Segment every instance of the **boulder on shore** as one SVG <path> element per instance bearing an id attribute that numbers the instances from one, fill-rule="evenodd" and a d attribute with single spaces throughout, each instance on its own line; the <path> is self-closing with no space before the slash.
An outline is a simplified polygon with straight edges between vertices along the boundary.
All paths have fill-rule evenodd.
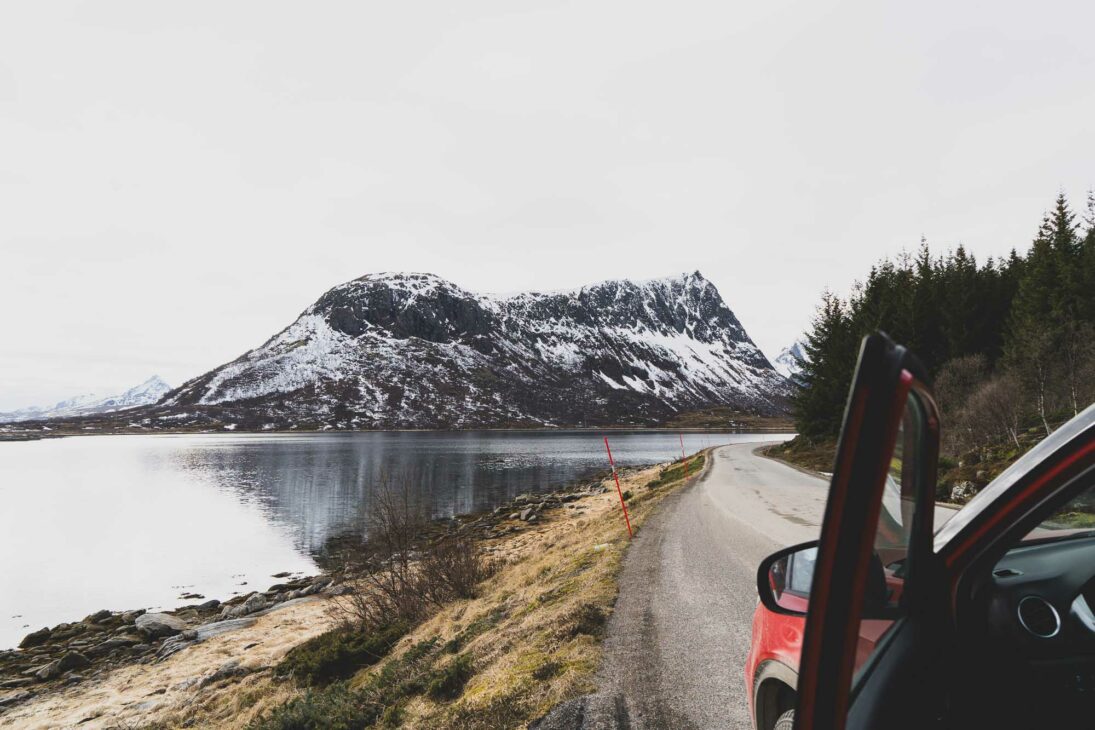
<path id="1" fill-rule="evenodd" d="M 44 643 L 52 636 L 52 631 L 46 626 L 39 630 L 26 635 L 20 643 L 18 648 L 30 648 Z"/>
<path id="2" fill-rule="evenodd" d="M 74 651 L 68 651 L 58 662 L 58 669 L 62 672 L 83 668 L 87 666 L 91 663 L 89 659 L 81 653 Z"/>
<path id="3" fill-rule="evenodd" d="M 169 614 L 159 613 L 145 613 L 135 619 L 136 628 L 143 633 L 151 637 L 171 636 L 179 633 L 186 629 L 186 623 L 177 617 Z"/>
<path id="4" fill-rule="evenodd" d="M 268 604 L 265 596 L 261 593 L 255 593 L 251 594 L 242 604 L 225 606 L 220 615 L 220 620 L 242 617 L 266 608 Z"/>

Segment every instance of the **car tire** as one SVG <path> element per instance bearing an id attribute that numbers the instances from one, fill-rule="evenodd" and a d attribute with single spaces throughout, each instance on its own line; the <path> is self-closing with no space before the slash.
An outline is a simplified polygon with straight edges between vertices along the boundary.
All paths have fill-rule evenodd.
<path id="1" fill-rule="evenodd" d="M 795 710 L 794 709 L 790 709 L 781 714 L 773 727 L 773 730 L 793 730 Z"/>

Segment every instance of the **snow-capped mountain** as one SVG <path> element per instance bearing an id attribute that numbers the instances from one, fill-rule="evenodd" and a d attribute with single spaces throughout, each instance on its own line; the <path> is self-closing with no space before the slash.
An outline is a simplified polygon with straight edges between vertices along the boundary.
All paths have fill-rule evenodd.
<path id="1" fill-rule="evenodd" d="M 330 289 L 283 331 L 238 359 L 184 384 L 149 412 L 160 424 L 195 425 L 211 420 L 251 428 L 319 427 L 348 428 L 453 428 L 662 422 L 680 412 L 718 404 L 769 415 L 783 412 L 789 387 L 747 335 L 712 283 L 697 273 L 643 282 L 607 281 L 572 291 L 501 296 L 473 294 L 431 274 L 371 274 Z"/>
<path id="2" fill-rule="evenodd" d="M 804 348 L 804 338 L 799 338 L 790 345 L 782 350 L 772 363 L 775 369 L 786 378 L 791 379 L 801 371 L 803 363 L 809 361 Z"/>
<path id="3" fill-rule="evenodd" d="M 50 407 L 33 407 L 0 414 L 0 423 L 83 416 L 108 413 L 157 403 L 172 388 L 158 376 L 154 376 L 119 395 L 105 396 L 94 394 L 85 394 L 61 401 Z"/>

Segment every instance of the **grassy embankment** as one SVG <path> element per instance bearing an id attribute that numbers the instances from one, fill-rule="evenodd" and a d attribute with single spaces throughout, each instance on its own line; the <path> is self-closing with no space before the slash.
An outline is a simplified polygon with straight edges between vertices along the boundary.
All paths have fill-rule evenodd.
<path id="1" fill-rule="evenodd" d="M 270 672 L 256 674 L 158 720 L 150 727 L 202 726 L 247 727 L 259 730 L 389 727 L 452 728 L 521 728 L 560 702 L 593 691 L 604 629 L 618 594 L 617 579 L 628 540 L 614 483 L 609 479 L 602 484 L 608 489 L 541 513 L 534 524 L 504 518 L 499 527 L 520 530 L 500 540 L 484 541 L 485 550 L 499 568 L 478 586 L 472 598 L 450 601 L 415 626 L 392 626 L 365 635 L 338 627 L 292 649 Z M 684 482 L 684 464 L 676 463 L 621 474 L 621 485 L 636 532 L 663 497 Z M 693 476 L 703 470 L 703 454 L 689 458 L 688 472 Z"/>

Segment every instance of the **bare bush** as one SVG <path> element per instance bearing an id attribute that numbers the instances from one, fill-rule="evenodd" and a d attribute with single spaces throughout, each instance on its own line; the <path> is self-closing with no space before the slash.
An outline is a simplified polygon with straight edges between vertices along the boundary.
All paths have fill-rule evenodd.
<path id="1" fill-rule="evenodd" d="M 1002 437 L 1009 439 L 1016 447 L 1020 448 L 1018 437 L 1020 423 L 1024 410 L 1025 403 L 1024 390 L 1018 378 L 1011 374 L 1003 374 L 994 377 L 985 383 L 970 396 L 959 417 L 959 421 L 965 431 L 977 444 L 990 444 Z"/>
<path id="2" fill-rule="evenodd" d="M 420 566 L 420 577 L 423 593 L 434 603 L 440 605 L 455 599 L 474 597 L 477 585 L 494 573 L 497 566 L 485 557 L 475 541 L 464 536 L 453 536 L 437 540 L 423 555 Z"/>
<path id="3" fill-rule="evenodd" d="M 943 365 L 936 379 L 934 391 L 946 426 L 942 434 L 944 450 L 950 453 L 957 453 L 971 446 L 978 439 L 970 431 L 961 414 L 971 396 L 983 383 L 987 375 L 988 367 L 986 359 L 980 354 L 952 359 Z"/>
<path id="4" fill-rule="evenodd" d="M 433 608 L 459 598 L 468 598 L 474 596 L 476 586 L 495 571 L 495 564 L 486 558 L 473 539 L 460 535 L 444 536 L 430 543 L 425 540 L 430 527 L 429 517 L 404 481 L 402 486 L 387 483 L 374 494 L 367 520 L 367 537 L 356 550 L 343 550 L 337 557 L 340 572 L 354 576 L 355 589 L 350 593 L 336 598 L 336 613 L 343 623 L 353 628 L 369 630 L 400 623 L 414 624 L 427 616 Z"/>
<path id="5" fill-rule="evenodd" d="M 1064 329 L 1061 353 L 1062 384 L 1064 391 L 1063 397 L 1072 415 L 1077 415 L 1082 409 L 1095 400 L 1095 328 L 1089 323 L 1068 320 Z"/>
<path id="6" fill-rule="evenodd" d="M 362 629 L 371 629 L 401 622 L 415 622 L 424 615 L 426 602 L 418 587 L 416 546 L 428 525 L 428 517 L 407 486 L 399 487 L 387 480 L 373 495 L 366 522 L 367 536 L 359 551 L 340 556 L 345 564 L 353 565 L 350 569 L 361 571 L 354 592 L 338 598 L 337 609 L 345 622 Z"/>
<path id="7" fill-rule="evenodd" d="M 988 363 L 983 355 L 978 354 L 956 358 L 948 361 L 942 366 L 935 380 L 934 392 L 941 411 L 946 415 L 955 414 L 963 408 L 969 398 L 983 383 L 988 373 Z"/>

